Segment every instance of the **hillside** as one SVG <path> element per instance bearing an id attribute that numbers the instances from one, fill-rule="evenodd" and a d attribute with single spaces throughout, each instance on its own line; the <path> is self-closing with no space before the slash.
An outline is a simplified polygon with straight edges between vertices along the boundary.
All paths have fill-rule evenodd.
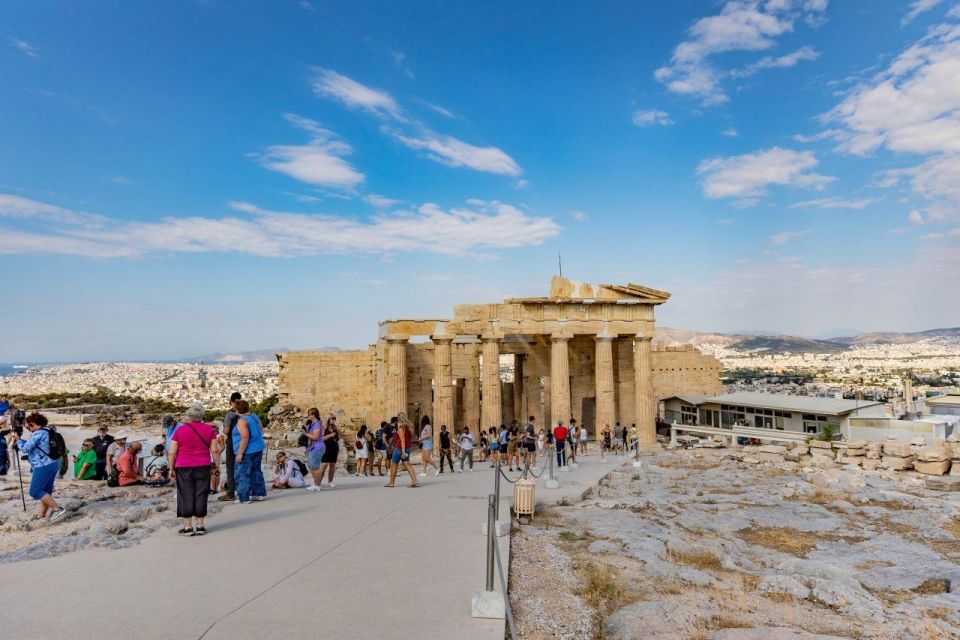
<path id="1" fill-rule="evenodd" d="M 904 344 L 936 338 L 960 339 L 960 327 L 954 327 L 928 330 L 919 332 L 881 332 L 867 333 L 854 336 L 833 338 L 833 342 L 850 345 L 885 344 Z"/>

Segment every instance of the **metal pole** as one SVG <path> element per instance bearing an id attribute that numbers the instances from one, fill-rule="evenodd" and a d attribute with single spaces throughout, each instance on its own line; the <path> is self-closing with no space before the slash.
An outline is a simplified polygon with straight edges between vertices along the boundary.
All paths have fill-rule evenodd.
<path id="1" fill-rule="evenodd" d="M 522 476 L 523 478 L 527 478 L 529 471 L 529 459 L 525 455 L 524 460 L 524 466 Z"/>
<path id="2" fill-rule="evenodd" d="M 496 548 L 496 530 L 495 532 L 496 511 L 495 496 L 491 493 L 488 497 L 487 549 L 486 560 L 486 577 L 485 590 L 489 592 L 494 591 L 494 567 Z"/>
<path id="3" fill-rule="evenodd" d="M 19 448 L 15 442 L 14 445 L 13 450 L 17 465 L 17 473 L 18 473 L 23 510 L 25 512 L 27 511 L 24 492 L 20 458 L 19 452 Z"/>
<path id="4" fill-rule="evenodd" d="M 495 465 L 495 513 L 496 519 L 499 519 L 500 511 L 499 507 L 500 505 L 500 481 L 501 475 L 499 455 Z"/>
<path id="5" fill-rule="evenodd" d="M 634 429 L 633 439 L 635 452 L 635 461 L 639 461 L 639 442 L 638 433 L 636 429 Z"/>
<path id="6" fill-rule="evenodd" d="M 550 450 L 552 448 L 546 447 L 547 452 L 549 471 L 549 479 L 553 480 L 556 479 L 554 473 L 554 450 Z"/>

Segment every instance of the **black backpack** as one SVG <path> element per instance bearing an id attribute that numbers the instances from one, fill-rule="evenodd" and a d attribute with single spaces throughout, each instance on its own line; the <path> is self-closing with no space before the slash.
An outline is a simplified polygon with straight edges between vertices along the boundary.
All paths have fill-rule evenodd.
<path id="1" fill-rule="evenodd" d="M 301 447 L 307 447 L 312 442 L 305 433 L 301 433 L 297 441 L 297 445 Z"/>
<path id="2" fill-rule="evenodd" d="M 65 441 L 60 433 L 48 427 L 42 427 L 47 432 L 49 439 L 49 450 L 44 452 L 52 461 L 59 461 L 66 453 L 66 448 Z"/>
<path id="3" fill-rule="evenodd" d="M 295 459 L 293 460 L 300 472 L 303 477 L 307 477 L 309 472 L 304 462 L 300 460 Z"/>
<path id="4" fill-rule="evenodd" d="M 18 409 L 14 412 L 13 419 L 13 426 L 16 428 L 22 428 L 25 420 L 26 414 L 23 409 Z"/>

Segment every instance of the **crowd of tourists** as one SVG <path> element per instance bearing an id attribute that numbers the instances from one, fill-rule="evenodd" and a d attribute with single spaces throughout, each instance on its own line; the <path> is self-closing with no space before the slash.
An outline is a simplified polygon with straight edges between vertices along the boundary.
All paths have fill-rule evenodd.
<path id="1" fill-rule="evenodd" d="M 554 455 L 558 468 L 576 462 L 578 455 L 586 454 L 589 444 L 588 429 L 571 418 L 567 424 L 561 421 L 551 428 L 537 427 L 534 415 L 523 424 L 516 421 L 476 432 L 466 427 L 452 431 L 442 424 L 435 436 L 429 416 L 423 416 L 415 426 L 403 412 L 381 423 L 376 430 L 363 424 L 349 443 L 344 443 L 335 415 L 322 420 L 318 409 L 310 408 L 297 443 L 304 449 L 303 459 L 280 450 L 273 459 L 273 489 L 303 489 L 314 492 L 336 487 L 334 480 L 342 446 L 351 447 L 356 461 L 356 476 L 386 476 L 385 487 L 394 488 L 401 471 L 409 476 L 409 487 L 417 487 L 432 468 L 434 474 L 472 472 L 476 463 L 505 466 L 511 471 L 530 468 L 535 472 Z M 204 535 L 209 496 L 220 494 L 216 500 L 244 505 L 267 498 L 267 488 L 262 469 L 266 447 L 262 422 L 239 392 L 234 392 L 222 422 L 207 423 L 203 406 L 194 402 L 181 417 L 167 416 L 161 422 L 162 440 L 148 454 L 141 457 L 143 442 L 131 441 L 126 430 L 111 435 L 107 426 L 99 426 L 96 436 L 83 440 L 80 451 L 72 456 L 74 479 L 106 482 L 111 487 L 175 485 L 178 517 L 183 521 L 178 533 L 184 536 Z M 26 414 L 4 399 L 0 404 L 0 447 L 0 476 L 6 473 L 11 459 L 25 459 L 31 467 L 30 497 L 40 504 L 36 518 L 62 519 L 67 513 L 53 498 L 55 481 L 68 473 L 70 453 L 60 435 L 41 413 Z M 636 428 L 629 430 L 617 423 L 612 430 L 607 424 L 601 432 L 599 441 L 603 452 L 624 452 L 636 443 Z M 414 467 L 411 457 L 416 446 L 420 451 L 419 474 Z"/>

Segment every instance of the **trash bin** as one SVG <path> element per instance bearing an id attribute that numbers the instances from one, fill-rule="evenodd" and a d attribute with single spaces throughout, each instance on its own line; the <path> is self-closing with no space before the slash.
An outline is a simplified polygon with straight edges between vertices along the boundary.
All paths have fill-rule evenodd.
<path id="1" fill-rule="evenodd" d="M 518 519 L 524 516 L 532 520 L 535 509 L 535 488 L 536 484 L 535 480 L 527 478 L 522 478 L 514 484 L 514 496 L 513 507 L 514 513 Z"/>

